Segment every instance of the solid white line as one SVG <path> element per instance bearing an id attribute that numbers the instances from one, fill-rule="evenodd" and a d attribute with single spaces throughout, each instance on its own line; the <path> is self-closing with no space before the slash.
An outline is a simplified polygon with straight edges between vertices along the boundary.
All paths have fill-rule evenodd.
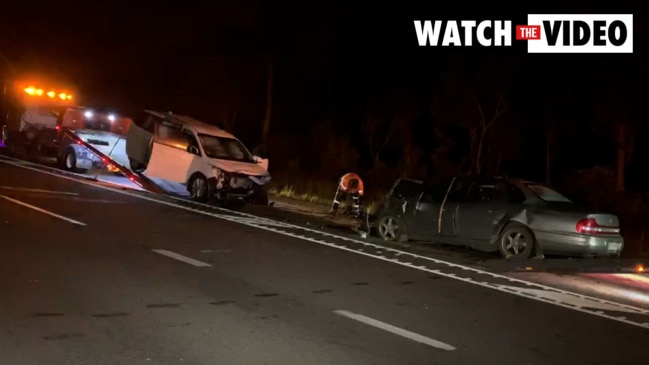
<path id="1" fill-rule="evenodd" d="M 212 265 L 178 254 L 177 253 L 166 250 L 160 249 L 153 249 L 152 251 L 165 256 L 184 262 L 197 267 L 207 267 L 212 266 Z"/>
<path id="2" fill-rule="evenodd" d="M 74 224 L 82 226 L 86 226 L 86 224 L 64 216 L 60 215 L 44 209 L 38 207 L 0 194 L 0 198 L 2 198 L 9 201 L 37 211 L 60 219 Z"/>
<path id="3" fill-rule="evenodd" d="M 337 314 L 363 323 L 383 330 L 403 337 L 435 348 L 450 351 L 456 350 L 456 348 L 448 344 L 429 338 L 407 330 L 397 327 L 391 325 L 363 315 L 343 310 L 332 311 Z"/>
<path id="4" fill-rule="evenodd" d="M 54 191 L 41 189 L 31 188 L 9 187 L 11 186 L 0 186 L 0 188 L 8 190 L 22 191 L 31 192 L 44 193 L 51 194 L 72 195 L 76 196 L 80 195 L 78 193 L 61 191 Z"/>
<path id="5" fill-rule="evenodd" d="M 487 281 L 479 281 L 438 270 L 406 263 L 393 259 L 345 247 L 340 245 L 262 225 L 253 226 L 250 222 L 242 222 L 233 217 L 227 217 L 221 214 L 206 211 L 157 199 L 151 196 L 137 194 L 131 191 L 120 190 L 106 186 L 41 169 L 22 165 L 16 163 L 17 159 L 5 160 L 0 159 L 0 163 L 6 164 L 59 178 L 68 180 L 144 200 L 236 223 L 314 243 L 413 269 L 431 273 L 468 284 L 474 285 L 549 304 L 642 328 L 649 329 L 649 322 L 636 322 L 585 308 L 578 307 L 505 289 Z M 316 232 L 320 235 L 380 249 L 385 254 L 404 255 L 434 263 L 444 265 L 451 269 L 460 269 L 498 279 L 502 279 L 527 286 L 548 290 L 625 308 L 634 309 L 641 313 L 649 314 L 648 310 L 633 306 L 541 284 L 450 262 L 362 241 L 296 225 L 284 224 L 288 228 L 294 228 L 309 232 Z M 192 204 L 247 217 L 261 219 L 253 215 L 198 203 Z M 166 197 L 176 199 L 173 195 Z M 179 198 L 178 201 L 188 202 Z"/>

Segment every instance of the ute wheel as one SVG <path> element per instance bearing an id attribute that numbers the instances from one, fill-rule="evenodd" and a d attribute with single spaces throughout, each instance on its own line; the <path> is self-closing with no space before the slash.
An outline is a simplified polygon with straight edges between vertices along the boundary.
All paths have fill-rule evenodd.
<path id="1" fill-rule="evenodd" d="M 391 215 L 385 215 L 379 220 L 378 229 L 379 236 L 383 239 L 387 241 L 394 241 L 403 243 L 408 241 L 405 225 L 401 223 L 401 220 Z"/>
<path id="2" fill-rule="evenodd" d="M 192 177 L 189 182 L 188 187 L 191 199 L 195 201 L 204 203 L 208 201 L 208 183 L 206 178 L 202 175 L 199 174 Z"/>
<path id="3" fill-rule="evenodd" d="M 533 234 L 530 229 L 523 225 L 518 223 L 509 223 L 504 228 L 499 236 L 498 245 L 499 250 L 502 256 L 507 259 L 513 258 L 524 259 L 530 258 L 532 256 L 536 242 Z"/>

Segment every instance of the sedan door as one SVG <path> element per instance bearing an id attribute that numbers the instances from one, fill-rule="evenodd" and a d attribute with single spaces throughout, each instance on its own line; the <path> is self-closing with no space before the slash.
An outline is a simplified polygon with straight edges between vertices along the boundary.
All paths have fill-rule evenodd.
<path id="1" fill-rule="evenodd" d="M 464 195 L 465 179 L 461 178 L 454 178 L 456 179 L 442 181 L 427 188 L 413 210 L 412 216 L 409 217 L 414 230 L 411 234 L 413 238 L 417 237 L 422 240 L 433 241 L 438 238 L 453 237 L 456 235 L 456 231 L 455 216 L 458 205 Z M 409 227 L 409 232 L 413 231 Z"/>
<path id="2" fill-rule="evenodd" d="M 488 242 L 492 237 L 500 226 L 510 210 L 517 205 L 522 204 L 524 197 L 522 193 L 516 194 L 516 188 L 505 181 L 499 181 L 495 179 L 482 179 L 471 184 L 468 191 L 466 199 L 459 207 L 457 214 L 458 238 L 463 239 Z"/>

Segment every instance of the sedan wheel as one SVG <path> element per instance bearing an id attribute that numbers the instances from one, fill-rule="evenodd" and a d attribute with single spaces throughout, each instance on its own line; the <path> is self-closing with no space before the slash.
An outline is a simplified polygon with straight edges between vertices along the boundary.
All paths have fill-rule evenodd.
<path id="1" fill-rule="evenodd" d="M 535 242 L 533 235 L 527 227 L 519 224 L 508 224 L 502 232 L 499 239 L 499 249 L 502 256 L 506 258 L 527 258 L 531 257 L 534 248 Z"/>
<path id="2" fill-rule="evenodd" d="M 405 229 L 400 228 L 398 220 L 392 216 L 383 216 L 379 222 L 378 227 L 378 232 L 381 238 L 388 241 L 396 241 L 403 242 L 407 241 L 407 237 L 405 234 Z"/>

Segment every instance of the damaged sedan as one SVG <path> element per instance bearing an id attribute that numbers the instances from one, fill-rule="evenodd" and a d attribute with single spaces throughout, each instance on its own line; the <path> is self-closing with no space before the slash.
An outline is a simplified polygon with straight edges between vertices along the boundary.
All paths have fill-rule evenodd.
<path id="1" fill-rule="evenodd" d="M 619 256 L 624 246 L 624 240 L 620 233 L 618 216 L 609 213 L 592 211 L 582 208 L 563 195 L 541 184 L 524 180 L 501 177 L 457 177 L 450 180 L 431 184 L 405 179 L 398 180 L 386 198 L 378 217 L 377 232 L 383 239 L 404 242 L 410 240 L 426 241 L 444 244 L 463 246 L 486 252 L 499 252 L 504 258 L 519 258 L 542 257 L 547 254 L 585 257 L 608 256 Z"/>

